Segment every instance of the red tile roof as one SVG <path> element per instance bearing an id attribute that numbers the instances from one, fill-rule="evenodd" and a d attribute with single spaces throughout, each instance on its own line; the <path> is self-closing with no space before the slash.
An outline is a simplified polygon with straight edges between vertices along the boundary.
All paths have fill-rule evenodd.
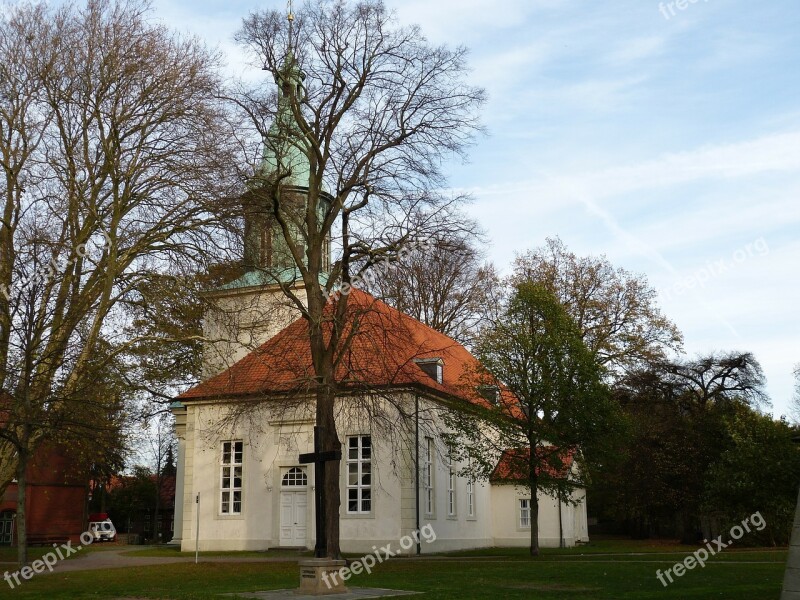
<path id="1" fill-rule="evenodd" d="M 503 482 L 510 483 L 520 481 L 526 481 L 528 477 L 527 471 L 530 459 L 530 448 L 520 448 L 518 449 L 508 449 L 503 452 L 495 468 L 490 477 L 490 481 L 494 483 Z M 547 459 L 546 455 L 553 454 L 553 462 L 560 460 L 562 464 L 560 469 L 556 469 L 551 463 L 545 462 L 543 467 L 544 473 L 551 477 L 564 477 L 573 464 L 574 458 L 574 451 L 559 451 L 554 448 L 546 448 L 538 447 L 535 452 L 542 461 Z M 542 468 L 537 468 L 537 473 L 542 475 Z"/>
<path id="2" fill-rule="evenodd" d="M 464 347 L 452 339 L 359 290 L 353 290 L 349 296 L 345 329 L 337 358 L 336 379 L 342 389 L 365 390 L 392 387 L 420 387 L 437 394 L 483 403 L 472 385 L 464 384 L 473 378 L 479 363 Z M 291 393 L 301 393 L 310 389 L 314 374 L 310 353 L 309 328 L 306 320 L 301 317 L 228 369 L 178 396 L 181 401 L 188 400 Z M 442 383 L 437 382 L 423 371 L 415 360 L 441 358 L 443 362 Z M 332 316 L 335 304 L 332 299 L 325 308 L 325 316 Z M 330 324 L 325 334 L 330 335 Z"/>

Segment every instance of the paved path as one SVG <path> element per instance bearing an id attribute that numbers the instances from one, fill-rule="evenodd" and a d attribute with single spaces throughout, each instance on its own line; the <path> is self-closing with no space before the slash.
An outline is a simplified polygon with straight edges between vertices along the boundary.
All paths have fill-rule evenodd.
<path id="1" fill-rule="evenodd" d="M 122 547 L 118 549 L 100 550 L 77 555 L 67 560 L 59 561 L 54 568 L 54 572 L 63 573 L 73 571 L 98 570 L 131 567 L 194 562 L 194 557 L 183 556 L 179 557 L 152 557 L 130 556 L 125 554 L 146 548 L 138 547 Z M 255 557 L 238 557 L 234 556 L 210 557 L 200 556 L 200 562 L 237 563 L 297 562 L 301 557 L 277 557 L 273 556 Z M 4 569 L 15 567 L 16 563 L 0 563 Z"/>

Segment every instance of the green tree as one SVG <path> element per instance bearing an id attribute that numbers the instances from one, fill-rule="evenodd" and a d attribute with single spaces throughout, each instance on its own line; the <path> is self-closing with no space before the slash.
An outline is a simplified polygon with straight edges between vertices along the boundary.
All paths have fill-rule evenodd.
<path id="1" fill-rule="evenodd" d="M 589 503 L 594 514 L 602 519 L 613 521 L 635 538 L 678 535 L 688 542 L 695 542 L 699 523 L 700 502 L 706 469 L 720 453 L 725 435 L 721 417 L 730 409 L 727 405 L 709 406 L 707 410 L 689 413 L 675 400 L 672 387 L 665 381 L 663 373 L 652 369 L 628 374 L 614 384 L 613 393 L 625 415 L 627 426 L 625 436 L 618 438 L 618 446 L 595 474 L 589 494 Z"/>
<path id="2" fill-rule="evenodd" d="M 135 466 L 130 476 L 123 476 L 119 478 L 118 483 L 108 494 L 108 509 L 109 515 L 117 528 L 126 530 L 126 533 L 131 533 L 128 526 L 132 522 L 136 521 L 143 512 L 151 510 L 157 501 L 158 489 L 152 472 L 149 468 L 142 466 Z"/>
<path id="3" fill-rule="evenodd" d="M 719 514 L 724 519 L 723 530 L 739 523 L 746 517 L 759 511 L 767 524 L 763 531 L 755 534 L 761 536 L 761 541 L 772 545 L 787 544 L 795 510 L 797 485 L 800 480 L 800 453 L 791 438 L 798 432 L 784 420 L 775 420 L 769 416 L 741 407 L 725 420 L 730 445 L 708 469 L 705 479 L 705 512 Z"/>
<path id="4" fill-rule="evenodd" d="M 710 520 L 703 496 L 710 468 L 731 445 L 727 421 L 742 411 L 749 412 L 768 403 L 763 387 L 764 378 L 759 364 L 751 353 L 728 352 L 710 354 L 686 360 L 660 361 L 645 368 L 629 372 L 615 382 L 614 392 L 630 424 L 628 437 L 621 441 L 613 459 L 603 464 L 594 481 L 591 495 L 593 507 L 600 516 L 614 519 L 634 536 L 677 535 L 684 543 L 696 543 L 699 531 L 708 531 Z"/>
<path id="5" fill-rule="evenodd" d="M 601 379 L 601 370 L 581 339 L 579 330 L 558 299 L 542 285 L 534 283 L 520 283 L 499 318 L 485 330 L 476 344 L 475 353 L 482 365 L 480 372 L 471 375 L 465 386 L 478 381 L 486 401 L 476 408 L 460 407 L 445 418 L 452 433 L 446 437 L 454 459 L 466 464 L 465 474 L 486 478 L 494 471 L 500 456 L 511 479 L 531 492 L 531 530 L 530 555 L 539 555 L 537 494 L 540 490 L 567 499 L 574 488 L 585 485 L 586 474 L 585 461 L 580 468 L 570 468 L 570 459 L 588 455 L 596 457 L 599 446 L 615 429 L 619 413 Z"/>

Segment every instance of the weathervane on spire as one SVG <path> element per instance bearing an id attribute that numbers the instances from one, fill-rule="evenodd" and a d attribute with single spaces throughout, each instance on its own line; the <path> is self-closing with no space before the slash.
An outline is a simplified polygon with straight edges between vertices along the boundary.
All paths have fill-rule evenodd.
<path id="1" fill-rule="evenodd" d="M 287 0 L 287 18 L 289 22 L 289 31 L 290 39 L 292 33 L 294 17 L 293 10 L 293 0 Z"/>

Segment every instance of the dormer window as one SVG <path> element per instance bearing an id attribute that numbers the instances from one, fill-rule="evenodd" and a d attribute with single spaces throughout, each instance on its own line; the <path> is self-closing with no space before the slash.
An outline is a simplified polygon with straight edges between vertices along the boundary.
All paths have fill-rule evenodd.
<path id="1" fill-rule="evenodd" d="M 443 381 L 443 359 L 436 357 L 438 358 L 424 359 L 419 359 L 415 360 L 419 367 L 430 377 L 441 385 Z"/>
<path id="2" fill-rule="evenodd" d="M 498 386 L 492 385 L 479 385 L 477 389 L 478 394 L 486 401 L 493 405 L 498 405 L 500 397 L 500 391 Z"/>

